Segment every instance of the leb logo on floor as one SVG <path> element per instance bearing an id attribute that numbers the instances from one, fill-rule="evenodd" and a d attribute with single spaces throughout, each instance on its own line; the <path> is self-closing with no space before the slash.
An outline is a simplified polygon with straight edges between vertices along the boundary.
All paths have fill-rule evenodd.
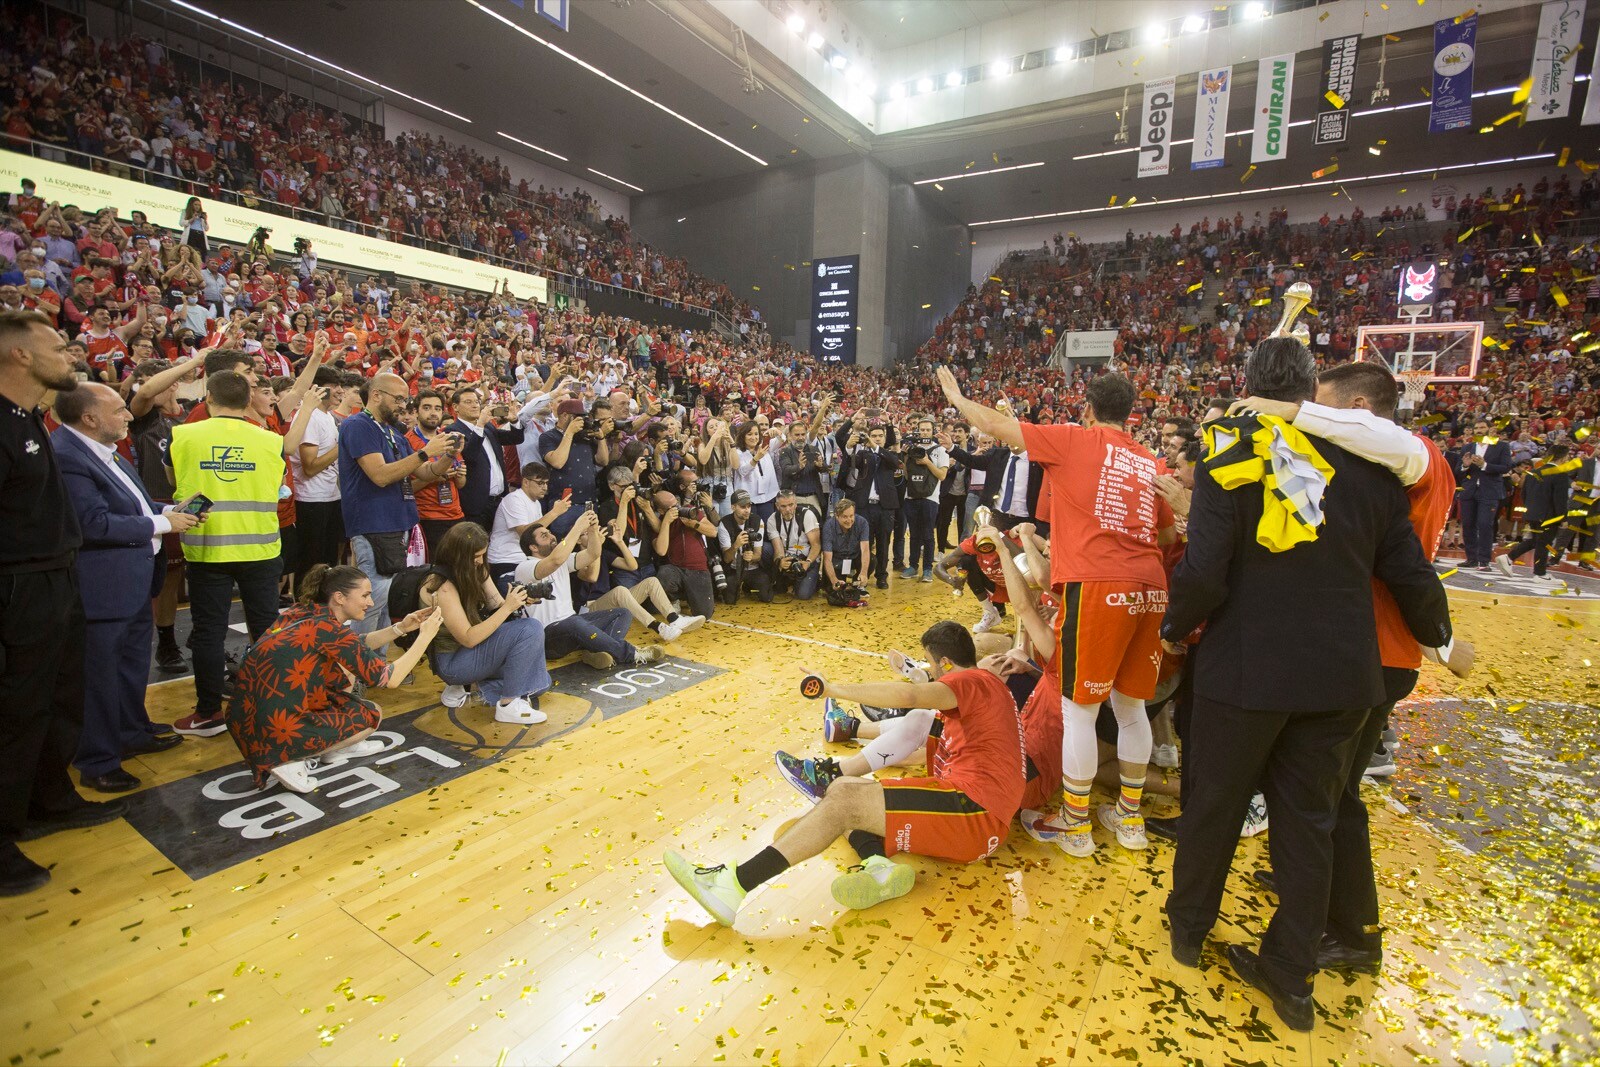
<path id="1" fill-rule="evenodd" d="M 722 673 L 723 669 L 674 657 L 646 667 L 602 673 L 577 662 L 552 671 L 554 686 L 540 701 L 550 721 L 533 727 L 496 724 L 487 706 L 447 709 L 436 704 L 386 719 L 373 737 L 386 745 L 382 753 L 318 770 L 314 775 L 318 788 L 313 794 L 293 794 L 272 780 L 265 789 L 255 789 L 249 769 L 241 761 L 128 796 L 128 821 L 173 863 L 192 878 L 200 879 L 491 765 L 520 750 L 535 748 L 589 724 L 625 714 L 654 699 L 679 692 Z"/>

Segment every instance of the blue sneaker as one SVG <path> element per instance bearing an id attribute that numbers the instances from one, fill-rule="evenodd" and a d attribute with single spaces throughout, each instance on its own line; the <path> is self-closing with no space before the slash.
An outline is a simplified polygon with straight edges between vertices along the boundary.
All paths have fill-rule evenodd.
<path id="1" fill-rule="evenodd" d="M 899 577 L 902 579 L 912 579 L 916 578 L 917 574 L 916 568 L 907 566 L 899 571 Z"/>
<path id="2" fill-rule="evenodd" d="M 838 706 L 833 698 L 829 697 L 824 701 L 824 739 L 828 742 L 844 742 L 855 739 L 859 725 L 859 719 L 848 715 Z"/>
<path id="3" fill-rule="evenodd" d="M 780 771 L 792 786 L 812 803 L 820 802 L 832 781 L 842 776 L 836 762 L 830 758 L 802 759 L 780 751 L 775 754 L 775 760 Z"/>

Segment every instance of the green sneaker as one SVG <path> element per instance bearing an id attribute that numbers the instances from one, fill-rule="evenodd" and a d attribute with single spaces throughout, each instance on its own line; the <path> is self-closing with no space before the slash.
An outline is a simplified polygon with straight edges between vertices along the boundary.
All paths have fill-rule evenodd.
<path id="1" fill-rule="evenodd" d="M 664 865 L 675 880 L 684 889 L 723 926 L 731 927 L 741 904 L 747 894 L 738 884 L 734 871 L 725 865 L 713 867 L 697 867 L 676 852 L 668 851 L 663 856 Z"/>
<path id="2" fill-rule="evenodd" d="M 830 889 L 836 902 L 851 910 L 863 910 L 888 900 L 906 895 L 912 889 L 915 879 L 914 869 L 907 865 L 894 863 L 882 856 L 871 856 L 834 880 Z"/>

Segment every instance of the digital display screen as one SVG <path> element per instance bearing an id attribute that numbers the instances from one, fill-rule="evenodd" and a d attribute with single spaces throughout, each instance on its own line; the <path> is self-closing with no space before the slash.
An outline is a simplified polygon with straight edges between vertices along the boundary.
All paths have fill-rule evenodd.
<path id="1" fill-rule="evenodd" d="M 812 289 L 811 354 L 824 361 L 855 364 L 857 352 L 857 327 L 859 254 L 815 259 L 811 269 Z"/>

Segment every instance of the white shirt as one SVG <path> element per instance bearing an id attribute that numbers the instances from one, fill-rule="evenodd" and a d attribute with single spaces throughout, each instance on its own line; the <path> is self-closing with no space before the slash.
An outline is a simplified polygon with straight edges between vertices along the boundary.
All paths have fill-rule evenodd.
<path id="1" fill-rule="evenodd" d="M 505 481 L 502 458 L 499 447 L 488 434 L 470 424 L 462 423 L 467 427 L 468 435 L 476 439 L 466 443 L 466 448 L 478 448 L 489 458 L 489 497 L 497 497 L 505 492 Z"/>
<path id="2" fill-rule="evenodd" d="M 117 452 L 114 446 L 102 444 L 69 425 L 69 430 L 85 443 L 98 458 L 109 467 L 122 486 L 138 501 L 142 512 L 152 523 L 151 555 L 159 553 L 161 546 L 161 535 L 172 531 L 171 521 L 164 512 L 159 514 L 153 511 L 149 505 L 145 491 L 122 466 L 116 463 Z"/>
<path id="3" fill-rule="evenodd" d="M 528 497 L 526 493 L 519 490 L 508 495 L 502 500 L 496 512 L 491 531 L 487 559 L 490 564 L 519 564 L 527 558 L 520 545 L 521 534 L 514 527 L 530 525 L 544 515 L 541 502 Z"/>
<path id="4" fill-rule="evenodd" d="M 815 515 L 810 509 L 797 507 L 794 519 L 786 520 L 776 511 L 766 522 L 767 537 L 772 541 L 777 556 L 782 557 L 795 550 L 805 553 L 809 553 L 810 543 L 808 533 L 819 528 Z"/>
<path id="5" fill-rule="evenodd" d="M 536 619 L 545 625 L 560 622 L 577 614 L 572 599 L 570 575 L 576 571 L 576 550 L 565 562 L 546 578 L 552 582 L 554 596 L 548 599 L 529 602 L 526 609 L 527 616 Z M 524 561 L 518 565 L 514 579 L 520 583 L 531 583 L 537 581 L 535 572 L 540 560 L 533 557 L 524 557 Z"/>
<path id="6" fill-rule="evenodd" d="M 754 453 L 740 450 L 736 454 L 737 464 L 732 476 L 732 491 L 744 490 L 749 492 L 753 503 L 768 503 L 775 499 L 779 489 L 776 459 L 770 450 L 757 464 L 751 464 Z"/>
<path id="7" fill-rule="evenodd" d="M 290 460 L 294 476 L 294 493 L 296 501 L 309 502 L 332 502 L 341 500 L 337 462 L 331 463 L 314 476 L 308 477 L 297 450 Z M 338 448 L 338 426 L 331 414 L 319 407 L 309 416 L 302 443 L 314 445 L 319 455 Z"/>
<path id="8" fill-rule="evenodd" d="M 996 506 L 1002 513 L 1016 517 L 1028 517 L 1027 505 L 1029 482 L 1029 462 L 1028 455 L 1026 451 L 1019 454 L 1014 452 L 1007 456 L 1008 468 L 1003 468 L 999 476 L 1000 480 L 996 490 Z M 1007 489 L 1007 473 L 1010 473 L 1010 496 L 1003 499 Z"/>

